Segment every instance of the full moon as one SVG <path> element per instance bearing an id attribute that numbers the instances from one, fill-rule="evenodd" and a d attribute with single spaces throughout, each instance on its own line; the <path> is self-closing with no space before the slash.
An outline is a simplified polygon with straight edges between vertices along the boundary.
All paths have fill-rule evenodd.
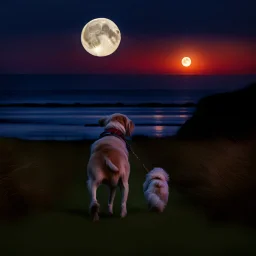
<path id="1" fill-rule="evenodd" d="M 184 57 L 181 62 L 184 67 L 189 67 L 191 64 L 191 59 L 188 57 Z"/>
<path id="2" fill-rule="evenodd" d="M 116 51 L 121 41 L 121 34 L 119 29 L 116 24 L 112 21 L 106 18 L 98 18 L 90 21 L 85 25 L 81 33 L 81 41 L 82 45 L 87 52 L 94 56 L 101 57 L 110 55 Z"/>

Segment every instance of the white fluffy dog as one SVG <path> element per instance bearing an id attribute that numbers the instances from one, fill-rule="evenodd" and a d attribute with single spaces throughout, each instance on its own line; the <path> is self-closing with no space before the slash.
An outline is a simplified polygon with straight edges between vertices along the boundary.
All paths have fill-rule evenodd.
<path id="1" fill-rule="evenodd" d="M 169 185 L 168 187 L 169 175 L 161 168 L 155 168 L 149 172 L 146 176 L 146 180 L 143 185 L 143 187 L 144 195 L 148 204 L 149 209 L 153 211 L 162 212 L 165 208 L 167 204 L 169 195 Z"/>

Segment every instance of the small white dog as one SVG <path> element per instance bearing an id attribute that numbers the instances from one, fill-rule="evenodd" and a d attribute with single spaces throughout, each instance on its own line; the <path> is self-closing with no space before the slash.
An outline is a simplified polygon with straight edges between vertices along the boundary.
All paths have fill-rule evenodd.
<path id="1" fill-rule="evenodd" d="M 169 192 L 169 188 L 168 184 L 169 180 L 169 175 L 161 168 L 155 168 L 149 172 L 146 176 L 146 180 L 143 185 L 143 187 L 144 195 L 148 204 L 149 209 L 153 211 L 162 212 L 165 208 L 168 202 Z"/>
<path id="2" fill-rule="evenodd" d="M 125 136 L 131 136 L 134 129 L 134 123 L 126 116 L 122 114 L 117 113 L 103 118 L 99 120 L 100 126 L 105 127 L 105 131 L 101 134 L 99 139 L 92 144 L 91 149 L 91 155 L 87 167 L 88 182 L 87 183 L 89 192 L 91 197 L 90 209 L 94 222 L 99 219 L 99 205 L 96 194 L 97 192 L 97 188 L 102 184 L 109 186 L 109 195 L 108 210 L 111 215 L 113 212 L 113 204 L 117 187 L 119 186 L 122 192 L 121 213 L 121 217 L 125 217 L 127 213 L 126 205 L 129 191 L 129 186 L 128 182 L 130 173 L 130 166 L 128 158 L 129 154 L 126 141 Z"/>

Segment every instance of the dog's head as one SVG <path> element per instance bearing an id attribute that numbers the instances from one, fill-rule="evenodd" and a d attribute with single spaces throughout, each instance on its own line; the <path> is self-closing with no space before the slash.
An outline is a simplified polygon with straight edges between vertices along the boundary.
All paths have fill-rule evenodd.
<path id="1" fill-rule="evenodd" d="M 146 178 L 149 180 L 151 180 L 157 178 L 162 180 L 163 181 L 169 182 L 169 176 L 165 170 L 159 167 L 157 167 L 153 169 L 147 174 Z"/>
<path id="2" fill-rule="evenodd" d="M 117 113 L 101 118 L 99 121 L 99 125 L 102 127 L 111 128 L 115 128 L 121 130 L 125 135 L 126 136 L 131 136 L 133 131 L 134 131 L 135 126 L 133 122 L 125 115 L 118 113 Z"/>

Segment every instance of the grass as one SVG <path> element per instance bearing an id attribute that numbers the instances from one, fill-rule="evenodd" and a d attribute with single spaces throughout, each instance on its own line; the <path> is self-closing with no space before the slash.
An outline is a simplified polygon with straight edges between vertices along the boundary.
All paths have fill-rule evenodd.
<path id="1" fill-rule="evenodd" d="M 114 217 L 106 216 L 108 189 L 103 186 L 99 188 L 98 196 L 101 207 L 103 213 L 99 223 L 92 223 L 88 213 L 89 198 L 85 184 L 86 176 L 86 166 L 89 156 L 89 147 L 91 142 L 42 142 L 1 139 L 0 144 L 1 156 L 5 153 L 18 167 L 30 163 L 29 167 L 17 170 L 10 174 L 11 178 L 6 189 L 9 194 L 8 200 L 15 202 L 6 206 L 14 211 L 17 195 L 22 195 L 24 212 L 20 208 L 15 210 L 25 213 L 30 209 L 23 217 L 1 223 L 0 236 L 1 255 L 81 255 L 96 255 L 101 253 L 151 255 L 158 253 L 167 253 L 171 255 L 189 254 L 194 255 L 216 255 L 256 253 L 255 239 L 256 235 L 256 230 L 239 224 L 235 222 L 214 222 L 209 220 L 202 209 L 189 202 L 187 198 L 171 186 L 171 190 L 167 209 L 163 214 L 149 213 L 147 209 L 142 191 L 142 184 L 145 178 L 145 172 L 136 158 L 130 156 L 131 166 L 130 191 L 128 202 L 128 216 L 120 220 L 120 193 L 117 193 L 114 206 Z M 170 140 L 148 140 L 144 138 L 133 141 L 133 148 L 149 168 L 160 165 L 170 172 L 173 182 L 180 184 L 186 168 L 186 162 L 182 166 L 178 156 L 182 151 L 189 163 L 188 155 L 192 148 L 185 150 L 181 143 Z M 44 207 L 48 211 L 40 211 L 30 210 Z M 0 171 L 11 164 L 2 163 Z M 215 150 L 217 145 L 212 145 Z"/>

